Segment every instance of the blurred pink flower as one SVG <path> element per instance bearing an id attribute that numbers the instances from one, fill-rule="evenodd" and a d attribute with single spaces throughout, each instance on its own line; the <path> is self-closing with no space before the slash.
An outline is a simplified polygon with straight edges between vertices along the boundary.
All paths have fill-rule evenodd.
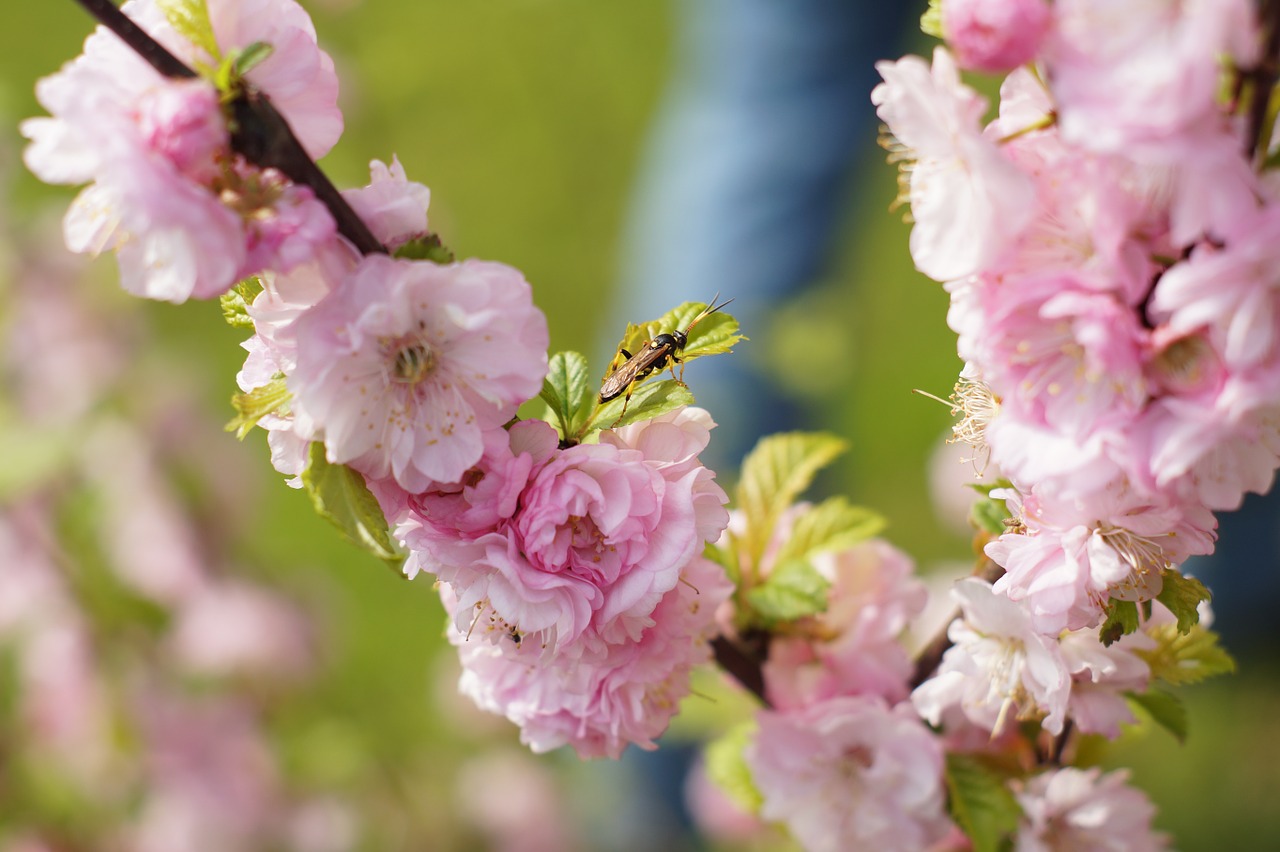
<path id="1" fill-rule="evenodd" d="M 285 599 L 256 586 L 235 580 L 209 584 L 202 592 L 179 608 L 175 625 L 169 639 L 170 649 L 178 663 L 188 671 L 215 675 L 244 674 L 272 678 L 300 674 L 309 664 L 312 656 L 308 624 L 300 610 Z"/>
<path id="2" fill-rule="evenodd" d="M 1151 825 L 1155 809 L 1144 793 L 1127 785 L 1128 771 L 1119 770 L 1103 775 L 1100 768 L 1082 769 L 1066 767 L 1040 774 L 1017 786 L 1015 793 L 1023 812 L 1014 848 L 1018 852 L 1048 852 L 1063 849 L 1111 850 L 1115 852 L 1153 852 L 1169 848 L 1167 837 L 1154 831 Z"/>
<path id="3" fill-rule="evenodd" d="M 944 838 L 952 827 L 945 810 L 942 745 L 905 703 L 891 708 L 877 697 L 835 697 L 790 714 L 762 710 L 758 715 L 759 728 L 753 744 L 747 747 L 746 759 L 763 800 L 761 817 L 783 823 L 808 852 L 840 852 L 851 849 L 917 852 Z"/>
<path id="4" fill-rule="evenodd" d="M 948 45 L 955 54 L 959 65 L 963 68 L 988 72 L 1004 72 L 1030 61 L 1036 56 L 1042 40 L 1050 28 L 1052 20 L 1050 8 L 1043 0 L 947 0 L 942 6 L 942 27 Z"/>
<path id="5" fill-rule="evenodd" d="M 383 245 L 393 251 L 405 242 L 428 234 L 427 210 L 430 202 L 430 190 L 424 185 L 408 180 L 404 168 L 395 156 L 389 166 L 378 160 L 370 161 L 371 183 L 363 188 L 344 191 L 343 196 Z"/>

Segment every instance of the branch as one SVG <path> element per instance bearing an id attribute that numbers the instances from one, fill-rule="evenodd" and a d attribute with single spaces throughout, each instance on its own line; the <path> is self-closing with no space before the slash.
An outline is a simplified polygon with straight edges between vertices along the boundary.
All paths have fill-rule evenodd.
<path id="1" fill-rule="evenodd" d="M 345 200 L 339 191 L 307 153 L 281 114 L 274 108 L 267 95 L 242 82 L 240 91 L 231 102 L 231 148 L 259 167 L 277 169 L 295 183 L 309 187 L 334 218 L 338 231 L 364 255 L 388 252 Z M 109 0 L 76 0 L 101 24 L 115 34 L 161 74 L 171 78 L 191 79 L 199 76 L 126 16 Z"/>
<path id="2" fill-rule="evenodd" d="M 961 613 L 957 609 L 948 619 L 938 634 L 921 651 L 917 659 L 910 685 L 912 689 L 918 687 L 932 676 L 939 666 L 946 651 L 951 647 L 952 643 L 948 635 L 949 626 Z M 980 561 L 973 575 L 993 583 L 1004 574 L 1004 569 L 989 559 L 984 557 Z"/>
<path id="3" fill-rule="evenodd" d="M 757 696 L 766 707 L 771 705 L 765 695 L 765 687 L 762 666 L 766 658 L 769 638 L 767 633 L 753 632 L 745 635 L 738 641 L 732 640 L 723 635 L 715 637 L 711 642 L 716 662 L 750 692 Z"/>
<path id="4" fill-rule="evenodd" d="M 1242 77 L 1247 77 L 1252 83 L 1248 108 L 1245 141 L 1247 147 L 1246 152 L 1251 161 L 1259 152 L 1265 157 L 1270 141 L 1261 139 L 1273 88 L 1280 72 L 1280 2 L 1269 0 L 1262 9 L 1263 49 L 1257 65 L 1242 72 Z"/>

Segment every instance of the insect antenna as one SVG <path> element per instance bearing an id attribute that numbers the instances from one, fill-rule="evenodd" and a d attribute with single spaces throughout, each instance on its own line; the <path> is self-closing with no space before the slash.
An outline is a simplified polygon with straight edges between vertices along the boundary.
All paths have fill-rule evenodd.
<path id="1" fill-rule="evenodd" d="M 708 316 L 722 309 L 734 300 L 732 297 L 719 304 L 716 304 L 719 295 L 718 291 L 706 308 L 693 318 L 683 331 L 683 333 L 686 337 L 692 328 L 699 322 Z"/>

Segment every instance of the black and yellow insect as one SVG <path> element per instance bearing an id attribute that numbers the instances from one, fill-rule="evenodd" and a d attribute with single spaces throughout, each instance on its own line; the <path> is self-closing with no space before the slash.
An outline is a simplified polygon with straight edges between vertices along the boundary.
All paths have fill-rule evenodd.
<path id="1" fill-rule="evenodd" d="M 653 373 L 670 366 L 673 378 L 682 383 L 683 371 L 683 362 L 679 355 L 684 349 L 688 341 L 688 334 L 698 322 L 729 304 L 733 299 L 717 304 L 718 292 L 705 309 L 695 316 L 683 330 L 678 329 L 668 333 L 661 333 L 644 343 L 635 355 L 621 348 L 603 381 L 599 395 L 599 402 L 603 404 L 625 393 L 626 397 L 623 408 L 625 412 L 636 383 Z M 681 364 L 680 377 L 675 374 L 675 364 Z"/>

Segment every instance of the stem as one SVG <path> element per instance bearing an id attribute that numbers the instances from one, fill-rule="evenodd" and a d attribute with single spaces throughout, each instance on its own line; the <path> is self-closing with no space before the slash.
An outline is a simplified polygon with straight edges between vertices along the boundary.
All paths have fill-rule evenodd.
<path id="1" fill-rule="evenodd" d="M 722 635 L 715 637 L 711 642 L 716 662 L 750 692 L 758 697 L 766 707 L 771 705 L 765 695 L 765 687 L 762 666 L 767 654 L 769 636 L 765 633 L 753 632 L 745 635 L 737 642 Z"/>
<path id="2" fill-rule="evenodd" d="M 940 631 L 920 652 L 910 683 L 912 689 L 919 686 L 931 677 L 939 666 L 946 651 L 953 645 L 948 635 L 949 625 L 962 614 L 957 609 L 947 621 Z M 1004 574 L 1004 569 L 989 559 L 984 557 L 980 561 L 973 574 L 989 582 L 994 582 Z"/>
<path id="3" fill-rule="evenodd" d="M 1253 160 L 1257 154 L 1265 157 L 1271 139 L 1262 139 L 1272 92 L 1280 70 L 1280 1 L 1268 0 L 1260 13 L 1264 37 L 1262 53 L 1256 66 L 1241 73 L 1253 82 L 1248 107 L 1245 139 L 1249 158 Z"/>
<path id="4" fill-rule="evenodd" d="M 258 167 L 277 169 L 295 183 L 309 187 L 334 218 L 338 231 L 363 254 L 387 253 L 387 249 L 381 244 L 341 195 L 339 191 L 307 153 L 285 120 L 270 102 L 268 96 L 242 81 L 241 90 L 231 102 L 232 119 L 231 147 Z M 161 74 L 173 78 L 190 79 L 199 76 L 126 16 L 109 0 L 76 0 L 101 24 L 115 34 Z"/>

